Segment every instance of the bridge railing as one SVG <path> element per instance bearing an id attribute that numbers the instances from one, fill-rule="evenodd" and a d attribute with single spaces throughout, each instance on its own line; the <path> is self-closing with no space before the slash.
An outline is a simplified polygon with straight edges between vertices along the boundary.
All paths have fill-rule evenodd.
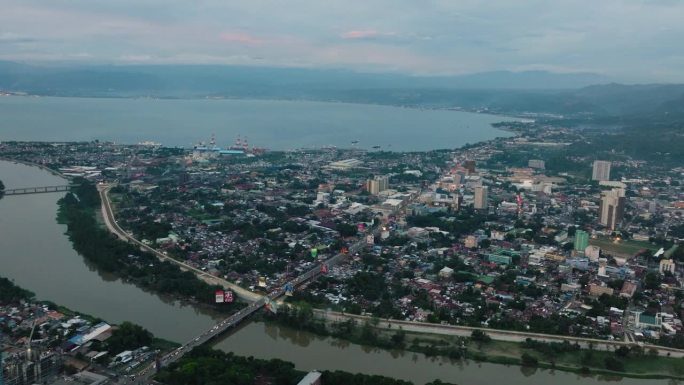
<path id="1" fill-rule="evenodd" d="M 36 194 L 41 193 L 64 192 L 68 190 L 76 185 L 58 185 L 54 186 L 27 187 L 18 188 L 4 189 L 4 196 L 13 195 L 17 195 Z"/>

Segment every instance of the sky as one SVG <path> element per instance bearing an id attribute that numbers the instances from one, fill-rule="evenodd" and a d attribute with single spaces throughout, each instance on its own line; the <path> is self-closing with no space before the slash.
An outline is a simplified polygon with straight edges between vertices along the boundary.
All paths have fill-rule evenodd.
<path id="1" fill-rule="evenodd" d="M 27 62 L 141 64 L 147 63 L 224 64 L 326 68 L 341 68 L 366 72 L 396 72 L 421 75 L 465 74 L 498 70 L 546 70 L 554 72 L 591 72 L 627 81 L 684 82 L 684 0 L 274 0 L 0 0 L 0 60 Z"/>

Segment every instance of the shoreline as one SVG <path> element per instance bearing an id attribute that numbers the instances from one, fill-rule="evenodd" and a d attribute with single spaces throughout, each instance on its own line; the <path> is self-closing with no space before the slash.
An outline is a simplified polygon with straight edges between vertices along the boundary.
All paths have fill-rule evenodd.
<path id="1" fill-rule="evenodd" d="M 63 174 L 58 171 L 37 163 L 32 162 L 18 159 L 8 158 L 0 155 L 0 161 L 3 161 L 16 163 L 31 167 L 36 167 L 42 170 L 50 173 L 54 176 L 57 176 L 70 182 L 71 178 Z M 41 143 L 47 143 L 46 141 Z"/>
<path id="2" fill-rule="evenodd" d="M 613 371 L 603 368 L 572 365 L 567 361 L 558 363 L 540 360 L 536 366 L 526 366 L 520 357 L 514 357 L 498 354 L 486 353 L 481 350 L 471 351 L 470 347 L 462 351 L 463 356 L 457 357 L 451 357 L 446 352 L 449 348 L 452 340 L 437 348 L 447 349 L 430 354 L 423 349 L 411 348 L 418 341 L 425 342 L 430 340 L 439 341 L 447 341 L 452 338 L 465 338 L 470 339 L 471 332 L 464 336 L 447 336 L 439 333 L 421 332 L 402 328 L 401 325 L 389 328 L 382 325 L 382 320 L 376 325 L 372 324 L 371 317 L 358 316 L 365 322 L 356 321 L 356 327 L 370 326 L 381 333 L 391 334 L 400 330 L 408 337 L 406 346 L 399 348 L 392 348 L 379 343 L 375 343 L 337 335 L 329 331 L 324 333 L 303 325 L 295 326 L 289 324 L 280 319 L 272 319 L 262 318 L 263 322 L 270 323 L 282 327 L 305 332 L 321 337 L 336 339 L 361 346 L 365 346 L 388 351 L 396 351 L 422 354 L 427 357 L 438 357 L 449 360 L 453 363 L 462 362 L 480 362 L 524 368 L 532 370 L 547 369 L 587 376 L 603 375 L 628 378 L 657 380 L 668 379 L 680 380 L 684 379 L 684 374 L 644 373 L 625 371 Z M 516 347 L 524 351 L 539 354 L 535 350 L 523 347 L 523 342 L 491 339 L 497 343 Z M 640 357 L 630 357 L 634 360 L 665 359 L 679 360 L 681 358 L 657 356 L 652 358 L 645 354 Z M 576 352 L 592 351 L 599 355 L 613 355 L 614 351 L 582 348 Z M 336 324 L 335 320 L 318 318 L 313 315 L 327 327 Z M 481 329 L 491 338 L 493 329 Z M 543 342 L 539 339 L 529 338 L 534 341 Z M 321 313 L 325 311 L 314 310 L 314 313 Z M 483 342 L 482 346 L 487 346 L 487 342 Z M 408 343 L 409 341 L 413 341 L 413 345 Z M 472 343 L 481 343 L 471 340 Z M 397 325 L 402 321 L 396 321 Z"/>

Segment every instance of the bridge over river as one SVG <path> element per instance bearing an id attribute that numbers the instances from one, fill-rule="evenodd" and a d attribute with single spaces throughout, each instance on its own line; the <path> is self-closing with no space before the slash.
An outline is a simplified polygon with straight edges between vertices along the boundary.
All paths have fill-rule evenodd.
<path id="1" fill-rule="evenodd" d="M 4 189 L 4 196 L 20 195 L 35 194 L 47 193 L 62 192 L 66 192 L 75 185 L 70 184 L 68 185 L 47 186 L 35 187 L 16 188 L 8 189 Z"/>
<path id="2" fill-rule="evenodd" d="M 343 261 L 349 254 L 353 254 L 361 250 L 365 242 L 365 237 L 360 237 L 359 241 L 350 246 L 347 253 L 340 253 L 324 261 L 317 264 L 312 268 L 266 295 L 262 295 L 251 292 L 230 282 L 214 276 L 181 261 L 176 260 L 136 239 L 120 227 L 116 221 L 108 192 L 114 185 L 100 184 L 98 188 L 102 204 L 103 218 L 108 229 L 122 240 L 137 245 L 143 250 L 151 253 L 161 260 L 167 261 L 176 264 L 183 270 L 191 271 L 201 279 L 211 284 L 217 284 L 226 288 L 233 289 L 238 297 L 248 302 L 249 306 L 228 317 L 177 349 L 158 359 L 156 363 L 147 366 L 136 375 L 121 378 L 118 384 L 147 384 L 156 372 L 157 366 L 164 367 L 176 361 L 195 347 L 203 344 L 224 333 L 269 304 L 284 295 L 286 286 L 294 288 L 321 275 L 324 266 L 328 268 L 336 265 Z"/>
<path id="3" fill-rule="evenodd" d="M 344 260 L 349 254 L 340 253 L 318 264 L 314 267 L 282 286 L 274 290 L 267 295 L 263 296 L 245 308 L 223 320 L 211 328 L 187 343 L 175 350 L 158 359 L 156 363 L 149 365 L 136 375 L 123 378 L 119 381 L 119 384 L 147 384 L 151 377 L 157 372 L 157 366 L 164 367 L 176 361 L 196 347 L 201 345 L 222 334 L 237 325 L 241 322 L 280 297 L 285 294 L 285 288 L 289 286 L 295 287 L 307 281 L 315 279 L 321 275 L 322 266 L 330 267 L 338 264 Z M 359 250 L 363 244 L 363 239 L 349 247 L 349 253 L 353 254 Z"/>

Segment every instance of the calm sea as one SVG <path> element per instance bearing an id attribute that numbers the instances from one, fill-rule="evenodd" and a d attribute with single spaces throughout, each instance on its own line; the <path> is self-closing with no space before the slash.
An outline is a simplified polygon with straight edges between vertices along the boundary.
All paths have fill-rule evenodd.
<path id="1" fill-rule="evenodd" d="M 56 141 L 104 140 L 122 143 L 137 143 L 143 141 L 156 141 L 168 146 L 188 147 L 200 141 L 207 141 L 214 133 L 218 145 L 224 147 L 234 143 L 237 137 L 247 138 L 249 145 L 279 150 L 328 146 L 372 148 L 379 145 L 383 150 L 406 151 L 420 151 L 434 149 L 452 148 L 509 134 L 491 127 L 491 123 L 512 119 L 499 116 L 444 110 L 424 110 L 386 106 L 300 101 L 236 100 L 174 100 L 34 97 L 0 97 L 0 141 L 15 140 Z"/>

